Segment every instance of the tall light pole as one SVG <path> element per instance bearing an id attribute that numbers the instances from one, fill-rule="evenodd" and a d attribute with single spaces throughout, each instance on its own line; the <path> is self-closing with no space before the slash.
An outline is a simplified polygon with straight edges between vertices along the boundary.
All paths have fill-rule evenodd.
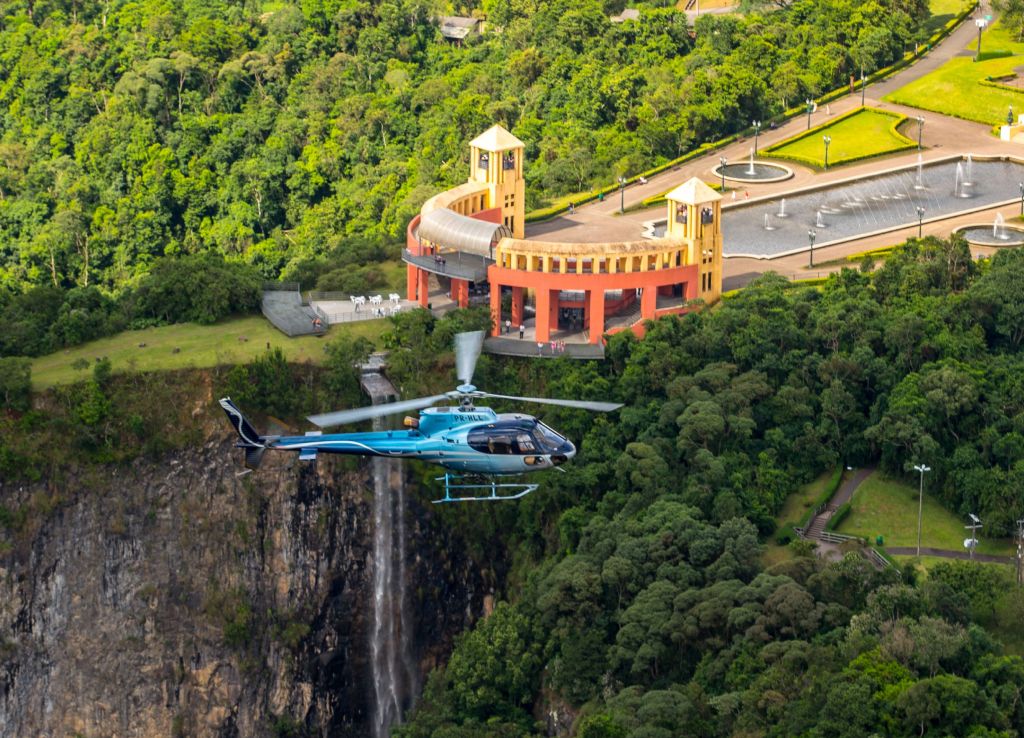
<path id="1" fill-rule="evenodd" d="M 980 61 L 982 45 L 982 32 L 989 22 L 984 18 L 979 18 L 975 20 L 975 22 L 978 29 L 978 35 L 977 54 L 975 57 L 975 62 Z"/>
<path id="2" fill-rule="evenodd" d="M 1024 583 L 1024 519 L 1017 519 L 1017 557 L 1016 555 L 1017 583 L 1019 587 Z"/>
<path id="3" fill-rule="evenodd" d="M 808 229 L 808 235 L 810 247 L 809 256 L 809 268 L 813 268 L 814 265 L 813 260 L 813 250 L 816 237 L 816 231 L 812 229 Z"/>
<path id="4" fill-rule="evenodd" d="M 923 479 L 926 472 L 931 471 L 930 467 L 923 465 L 916 465 L 912 468 L 920 472 L 919 505 L 918 525 L 917 548 L 917 556 L 920 557 L 921 553 L 921 539 L 922 521 L 923 499 Z"/>
<path id="5" fill-rule="evenodd" d="M 1021 215 L 1024 216 L 1024 182 L 1019 182 L 1019 186 L 1021 205 Z"/>
<path id="6" fill-rule="evenodd" d="M 760 121 L 755 120 L 752 125 L 754 130 L 754 156 L 757 157 L 758 143 L 758 139 L 762 124 Z"/>
<path id="7" fill-rule="evenodd" d="M 974 551 L 977 545 L 978 541 L 976 533 L 978 528 L 983 527 L 982 523 L 976 514 L 970 513 L 971 524 L 964 527 L 971 531 L 968 548 L 970 553 L 970 559 L 973 560 L 974 555 Z"/>
<path id="8" fill-rule="evenodd" d="M 922 116 L 917 116 L 916 120 L 918 127 L 918 150 L 922 150 L 922 142 L 923 128 L 925 120 Z"/>
<path id="9" fill-rule="evenodd" d="M 813 101 L 809 98 L 806 99 L 807 121 L 807 129 L 809 130 L 811 126 L 811 116 L 813 109 Z"/>
<path id="10" fill-rule="evenodd" d="M 624 187 L 627 181 L 624 176 L 620 176 L 618 180 L 620 192 L 620 214 L 624 214 Z"/>
<path id="11" fill-rule="evenodd" d="M 726 185 L 725 168 L 728 162 L 727 158 L 721 155 L 720 160 L 721 189 L 721 192 L 724 194 L 726 190 Z"/>
<path id="12" fill-rule="evenodd" d="M 918 237 L 919 241 L 922 237 L 923 221 L 923 216 L 925 212 L 925 208 L 921 206 L 917 206 L 916 209 L 919 221 L 919 226 Z"/>
<path id="13" fill-rule="evenodd" d="M 829 146 L 832 140 L 830 136 L 824 134 L 823 138 L 824 148 L 824 169 L 827 170 L 828 168 L 828 156 Z"/>

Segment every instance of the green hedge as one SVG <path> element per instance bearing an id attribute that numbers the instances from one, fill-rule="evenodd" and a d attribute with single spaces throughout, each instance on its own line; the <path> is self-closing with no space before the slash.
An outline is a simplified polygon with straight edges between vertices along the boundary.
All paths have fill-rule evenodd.
<path id="1" fill-rule="evenodd" d="M 778 545 L 787 545 L 798 537 L 792 523 L 787 523 L 775 533 L 775 540 Z"/>
<path id="2" fill-rule="evenodd" d="M 833 514 L 825 526 L 825 530 L 830 531 L 834 531 L 842 522 L 844 518 L 848 516 L 851 510 L 851 503 L 847 502 L 840 506 Z"/>
<path id="3" fill-rule="evenodd" d="M 993 80 L 986 79 L 978 81 L 980 85 L 1024 95 L 1024 90 L 1018 87 L 1006 84 Z"/>
<path id="4" fill-rule="evenodd" d="M 866 76 L 866 83 L 870 84 L 886 78 L 901 70 L 926 53 L 933 46 L 951 33 L 961 22 L 972 14 L 979 3 L 973 1 L 968 7 L 932 35 L 916 52 L 906 52 L 902 59 L 889 66 L 876 71 Z M 525 221 L 531 223 L 546 220 L 564 212 L 570 203 L 578 206 L 595 200 L 602 194 L 606 196 L 619 190 L 617 183 L 593 191 L 564 196 L 548 207 L 534 210 L 526 214 Z M 682 156 L 664 163 L 627 179 L 627 184 L 633 184 L 642 177 L 649 178 L 688 161 L 730 144 L 751 133 L 752 129 L 746 129 L 723 139 L 702 145 Z M 798 115 L 806 114 L 805 106 L 799 105 L 771 118 L 768 122 L 782 123 Z M 850 93 L 848 86 L 843 85 L 817 99 L 817 104 L 827 104 Z"/>

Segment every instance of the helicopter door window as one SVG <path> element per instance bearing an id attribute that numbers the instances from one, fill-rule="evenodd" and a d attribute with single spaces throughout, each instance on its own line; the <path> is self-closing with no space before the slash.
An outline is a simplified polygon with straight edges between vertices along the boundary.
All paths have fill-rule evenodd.
<path id="1" fill-rule="evenodd" d="M 526 433 L 519 433 L 516 438 L 516 451 L 520 454 L 525 454 L 532 453 L 536 451 L 535 445 L 532 437 Z"/>
<path id="2" fill-rule="evenodd" d="M 488 449 L 490 453 L 497 454 L 513 454 L 513 448 L 511 436 L 502 434 L 491 436 L 488 440 Z"/>

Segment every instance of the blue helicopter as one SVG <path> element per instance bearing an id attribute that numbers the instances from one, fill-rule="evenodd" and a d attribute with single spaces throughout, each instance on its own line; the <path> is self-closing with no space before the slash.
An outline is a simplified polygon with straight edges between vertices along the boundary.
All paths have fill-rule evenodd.
<path id="1" fill-rule="evenodd" d="M 602 412 L 614 411 L 623 405 L 615 403 L 509 396 L 482 392 L 470 383 L 483 344 L 484 331 L 455 335 L 456 369 L 461 384 L 454 390 L 437 395 L 312 416 L 308 418 L 316 427 L 325 428 L 419 410 L 419 418 L 405 417 L 405 430 L 328 434 L 313 430 L 302 436 L 260 435 L 227 396 L 219 401 L 240 438 L 236 446 L 245 449 L 245 463 L 250 470 L 258 468 L 267 449 L 297 452 L 299 460 L 314 461 L 320 453 L 376 456 L 417 459 L 442 466 L 445 495 L 438 502 L 518 499 L 539 488 L 537 483 L 499 482 L 499 478 L 558 467 L 574 457 L 577 449 L 568 439 L 530 415 L 515 413 L 499 414 L 486 407 L 476 407 L 473 400 L 491 398 L 564 406 Z M 444 400 L 458 401 L 458 406 L 431 407 Z"/>

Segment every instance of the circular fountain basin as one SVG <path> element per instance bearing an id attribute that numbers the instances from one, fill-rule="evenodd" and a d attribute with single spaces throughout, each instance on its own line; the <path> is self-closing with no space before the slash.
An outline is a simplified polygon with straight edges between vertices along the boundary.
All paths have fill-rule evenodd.
<path id="1" fill-rule="evenodd" d="M 993 247 L 1018 247 L 1024 245 L 1024 228 L 1008 224 L 1002 224 L 999 229 L 999 236 L 995 235 L 993 224 L 980 224 L 959 227 L 953 231 L 963 236 L 971 245 Z"/>
<path id="2" fill-rule="evenodd" d="M 792 177 L 794 173 L 788 167 L 778 164 L 759 161 L 743 161 L 715 167 L 713 171 L 717 177 L 721 177 L 724 169 L 724 175 L 727 180 L 749 183 L 766 183 L 782 181 Z"/>

